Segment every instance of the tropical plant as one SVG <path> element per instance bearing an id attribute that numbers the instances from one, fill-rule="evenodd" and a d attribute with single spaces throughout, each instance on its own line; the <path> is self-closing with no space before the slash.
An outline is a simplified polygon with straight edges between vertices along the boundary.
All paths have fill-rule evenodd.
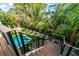
<path id="1" fill-rule="evenodd" d="M 65 24 L 61 24 L 56 28 L 55 33 L 61 35 L 62 35 L 66 37 L 66 41 L 70 41 L 68 40 L 72 32 L 72 30 L 70 26 Z"/>
<path id="2" fill-rule="evenodd" d="M 57 32 L 59 31 L 59 33 L 62 32 L 62 31 L 65 32 L 65 33 L 69 31 L 67 31 L 65 32 L 64 30 L 69 27 L 69 28 L 71 28 L 71 32 L 70 32 L 71 34 L 69 35 L 69 33 L 66 36 L 67 39 L 69 37 L 70 42 L 72 45 L 75 45 L 75 42 L 76 42 L 76 35 L 78 33 L 78 30 L 79 30 L 79 17 L 78 15 L 79 13 L 78 10 L 79 10 L 79 4 L 60 4 L 60 6 L 57 9 L 54 15 L 53 15 L 53 18 L 52 18 L 53 20 L 52 20 L 52 24 L 53 24 L 54 30 L 56 32 L 56 29 L 57 29 Z M 65 27 L 58 27 L 62 25 L 63 26 L 64 24 L 69 26 L 65 26 Z M 60 31 L 60 28 L 61 28 L 61 31 Z M 62 35 L 64 35 L 63 33 Z M 67 27 L 65 28 L 65 27 Z M 63 28 L 63 29 L 62 29 Z"/>
<path id="3" fill-rule="evenodd" d="M 20 19 L 20 26 L 24 28 L 30 28 L 31 26 L 31 29 L 35 29 L 35 26 L 32 27 L 33 22 L 35 24 L 41 20 L 45 19 L 42 17 L 43 13 L 44 8 L 45 10 L 46 4 L 36 4 L 38 3 L 32 4 L 34 3 L 28 4 L 30 3 L 24 4 L 26 3 L 20 4 L 21 3 L 17 4 L 15 2 L 14 7 L 16 7 L 10 10 L 10 12 L 11 10 L 13 14 L 14 13 L 18 15 Z M 28 18 L 29 18 L 29 19 L 28 20 Z"/>
<path id="4" fill-rule="evenodd" d="M 43 33 L 48 31 L 49 27 L 48 27 L 47 23 L 41 22 L 39 22 L 36 27 L 36 30 L 37 28 L 40 32 L 44 32 Z"/>
<path id="5" fill-rule="evenodd" d="M 3 24 L 6 26 L 13 28 L 16 27 L 16 21 L 14 17 L 12 17 L 12 15 L 8 13 L 5 13 L 1 11 L 0 14 L 0 20 L 2 23 Z"/>
<path id="6" fill-rule="evenodd" d="M 55 7 L 55 10 L 51 12 L 52 11 L 48 10 L 48 12 L 46 12 L 46 9 L 45 11 L 47 4 L 42 4 L 38 3 L 40 4 L 35 3 L 35 4 L 32 3 L 28 4 L 30 3 L 25 4 L 25 3 L 22 4 L 18 3 L 20 4 L 15 3 L 14 5 L 14 9 L 13 7 L 9 12 L 5 13 L 1 11 L 0 14 L 0 20 L 4 25 L 12 27 L 12 28 L 17 26 L 20 25 L 20 27 L 25 28 L 31 29 L 33 30 L 37 30 L 41 32 L 45 33 L 49 32 L 50 29 L 52 31 L 49 33 L 53 33 L 65 36 L 66 37 L 66 41 L 70 43 L 71 45 L 75 46 L 76 43 L 76 46 L 79 46 L 79 42 L 78 44 L 79 40 L 78 41 L 79 37 L 78 39 L 79 28 L 79 4 L 74 4 L 74 3 L 72 4 L 68 3 L 70 4 L 63 3 L 65 4 L 60 4 L 52 5 L 48 8 L 49 10 L 51 7 Z M 51 9 L 52 10 L 54 8 Z"/>

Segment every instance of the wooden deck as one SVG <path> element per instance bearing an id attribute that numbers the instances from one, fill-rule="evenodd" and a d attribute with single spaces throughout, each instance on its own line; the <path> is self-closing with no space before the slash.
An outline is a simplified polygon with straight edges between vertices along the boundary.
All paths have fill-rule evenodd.
<path id="1" fill-rule="evenodd" d="M 4 38 L 0 38 L 0 56 L 16 56 L 15 52 L 14 51 L 10 45 L 8 45 Z"/>

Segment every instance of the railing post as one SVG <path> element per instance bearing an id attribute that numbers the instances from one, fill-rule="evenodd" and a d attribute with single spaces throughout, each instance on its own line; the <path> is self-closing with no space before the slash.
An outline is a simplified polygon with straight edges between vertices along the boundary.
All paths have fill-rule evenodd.
<path id="1" fill-rule="evenodd" d="M 17 56 L 19 56 L 19 54 L 15 44 L 13 40 L 12 36 L 10 32 L 8 32 L 8 35 L 12 44 L 14 50 Z"/>
<path id="2" fill-rule="evenodd" d="M 2 32 L 3 35 L 7 43 L 8 44 L 10 43 L 8 42 L 6 37 L 4 33 Z"/>
<path id="3" fill-rule="evenodd" d="M 38 45 L 39 48 L 39 38 L 37 43 Z"/>
<path id="4" fill-rule="evenodd" d="M 36 42 L 36 48 L 38 48 L 38 42 L 36 40 L 35 44 Z"/>
<path id="5" fill-rule="evenodd" d="M 25 47 L 23 37 L 21 32 L 19 32 L 22 44 L 24 52 L 23 50 L 23 53 L 27 52 L 24 50 L 26 50 Z"/>
<path id="6" fill-rule="evenodd" d="M 64 49 L 62 48 L 64 48 L 63 43 L 63 39 L 60 40 L 61 48 L 61 55 Z"/>
<path id="7" fill-rule="evenodd" d="M 66 56 L 70 56 L 69 55 L 72 50 L 72 47 L 69 47 L 69 49 L 66 55 Z"/>
<path id="8" fill-rule="evenodd" d="M 20 48 L 20 44 L 17 36 L 16 30 L 14 30 L 15 35 L 19 46 Z"/>
<path id="9" fill-rule="evenodd" d="M 44 44 L 44 39 L 42 39 L 42 47 Z"/>
<path id="10" fill-rule="evenodd" d="M 33 48 L 33 43 L 31 43 L 31 51 Z"/>
<path id="11" fill-rule="evenodd" d="M 38 47 L 40 47 L 40 38 L 39 36 L 37 41 Z"/>
<path id="12" fill-rule="evenodd" d="M 65 47 L 65 43 L 61 48 L 61 56 L 63 52 Z"/>

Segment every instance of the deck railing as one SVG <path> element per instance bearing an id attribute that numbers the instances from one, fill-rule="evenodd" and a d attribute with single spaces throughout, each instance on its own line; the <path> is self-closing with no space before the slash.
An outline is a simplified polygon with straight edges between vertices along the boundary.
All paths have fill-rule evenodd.
<path id="1" fill-rule="evenodd" d="M 69 44 L 64 44 L 64 47 L 62 55 L 65 56 L 79 56 L 79 48 L 77 48 Z"/>
<path id="2" fill-rule="evenodd" d="M 67 50 L 67 53 L 64 55 L 69 56 L 71 53 L 73 49 L 79 51 L 79 49 L 78 48 L 74 48 L 73 46 L 70 45 L 68 45 L 65 43 L 65 37 L 64 36 L 58 35 L 57 34 L 44 34 L 44 36 L 41 36 L 42 37 L 38 36 L 38 39 L 35 42 L 31 42 L 30 45 L 32 51 L 33 50 L 36 49 L 40 47 L 43 46 L 46 40 L 52 41 L 51 40 L 55 40 L 55 41 L 58 41 L 60 45 L 60 48 L 61 48 L 60 55 L 63 55 L 66 46 L 69 46 L 69 49 Z M 20 55 L 18 51 L 17 48 L 13 40 L 11 32 L 9 32 L 7 33 L 10 39 L 11 42 L 12 44 L 12 46 L 17 56 L 19 56 Z M 22 49 L 20 48 L 20 50 L 22 52 L 22 54 L 25 54 L 27 51 L 26 51 L 27 48 L 25 47 L 24 40 L 23 40 L 23 36 L 22 35 L 24 33 L 18 32 L 18 34 L 20 34 L 21 42 L 22 43 L 22 46 L 23 48 Z M 16 36 L 19 45 L 20 45 L 17 37 L 17 34 L 16 31 L 13 31 Z M 45 36 L 48 36 L 48 38 L 45 38 Z M 4 38 L 7 39 L 7 38 Z M 34 45 L 34 44 L 36 44 Z M 5 36 L 4 36 L 5 37 Z M 41 44 L 40 43 L 41 43 Z M 35 46 L 35 47 L 34 47 Z"/>
<path id="3" fill-rule="evenodd" d="M 37 49 L 38 48 L 44 45 L 44 43 L 46 39 L 44 37 L 40 37 L 38 36 L 37 40 L 35 42 L 31 42 L 30 47 L 31 45 L 31 50 Z M 25 54 L 27 52 L 29 51 L 25 51 L 28 49 L 24 46 L 26 46 L 24 43 L 23 37 L 22 34 L 24 33 L 19 32 L 18 33 L 20 36 L 21 41 L 22 45 L 22 48 L 19 50 L 23 53 L 21 54 Z M 9 37 L 12 44 L 12 46 L 14 50 L 15 51 L 17 56 L 19 56 L 18 49 L 17 51 L 18 46 L 17 48 L 16 46 L 12 37 L 12 36 L 11 32 L 9 32 L 7 33 Z M 20 45 L 18 40 L 20 39 L 17 38 L 17 34 L 16 31 L 11 31 L 15 33 L 13 34 L 16 35 L 16 39 L 19 45 Z M 35 47 L 32 45 L 35 44 Z M 41 40 L 41 44 L 40 46 L 40 42 Z"/>
<path id="4" fill-rule="evenodd" d="M 61 54 L 62 52 L 64 41 L 64 37 L 62 36 L 55 35 L 49 34 L 47 39 L 44 37 L 48 35 L 45 34 L 45 36 L 38 36 L 37 40 L 35 42 L 31 42 L 30 47 L 31 45 L 31 50 L 32 50 L 36 49 L 44 45 L 45 41 L 48 40 L 50 41 L 54 39 L 61 41 L 60 42 Z M 9 32 L 7 33 L 9 37 L 13 48 L 17 56 L 19 56 L 19 53 L 17 49 L 18 47 L 17 48 L 13 40 L 11 32 Z M 26 50 L 27 48 L 25 46 L 22 34 L 24 33 L 19 32 L 18 33 L 20 36 L 22 45 L 22 49 L 19 50 L 23 53 L 21 54 L 25 54 L 27 51 Z M 18 40 L 16 31 L 13 31 L 16 36 L 16 39 L 19 45 L 20 45 Z M 34 45 L 33 44 L 35 44 L 35 48 Z M 40 43 L 41 41 L 41 45 Z M 6 38 L 5 37 L 5 39 L 6 39 Z"/>

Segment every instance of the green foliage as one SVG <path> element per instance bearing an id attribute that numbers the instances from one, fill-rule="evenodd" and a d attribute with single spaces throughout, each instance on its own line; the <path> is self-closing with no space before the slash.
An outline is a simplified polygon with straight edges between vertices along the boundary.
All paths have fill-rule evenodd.
<path id="1" fill-rule="evenodd" d="M 47 24 L 48 23 L 40 22 L 39 22 L 36 27 L 36 29 L 37 29 L 41 32 L 47 32 L 49 28 Z"/>
<path id="2" fill-rule="evenodd" d="M 16 26 L 16 21 L 14 17 L 12 17 L 12 15 L 7 13 L 1 12 L 0 13 L 0 20 L 2 23 L 3 24 L 6 26 L 8 26 L 12 28 Z"/>
<path id="3" fill-rule="evenodd" d="M 29 29 L 36 30 L 36 28 L 35 28 L 37 24 L 37 22 L 31 22 L 29 25 Z"/>
<path id="4" fill-rule="evenodd" d="M 19 16 L 20 20 L 20 26 L 24 28 L 35 29 L 36 28 L 36 24 L 40 21 L 46 18 L 44 17 L 43 19 L 42 15 L 43 17 L 43 10 L 45 9 L 46 5 L 47 4 L 38 3 L 40 4 L 35 3 L 35 4 L 32 3 L 28 4 L 30 3 L 25 4 L 25 3 L 22 4 L 18 3 L 20 4 L 15 3 L 14 6 L 15 8 L 12 10 L 10 11 L 13 11 Z M 29 16 L 29 20 L 28 18 Z M 29 21 L 29 22 L 28 23 L 28 21 Z"/>
<path id="5" fill-rule="evenodd" d="M 72 41 L 72 39 L 74 43 L 75 42 L 76 36 L 79 30 L 79 14 L 78 16 L 79 12 L 79 4 L 73 4 L 75 3 L 71 4 L 59 4 L 59 5 L 54 14 L 52 17 L 52 25 L 54 29 L 54 33 L 61 34 L 59 35 L 63 35 L 68 39 L 66 40 Z"/>
<path id="6" fill-rule="evenodd" d="M 33 30 L 37 30 L 41 32 L 46 33 L 51 29 L 52 32 L 53 30 L 53 33 L 59 34 L 65 36 L 67 41 L 71 41 L 73 38 L 73 40 L 75 39 L 77 40 L 76 45 L 77 46 L 79 46 L 78 39 L 79 25 L 79 4 L 74 4 L 74 3 L 72 4 L 68 3 L 70 4 L 63 3 L 65 4 L 58 4 L 57 8 L 54 9 L 57 9 L 53 12 L 50 12 L 50 11 L 47 13 L 44 12 L 45 8 L 46 8 L 46 4 L 42 4 L 38 3 L 40 4 L 35 3 L 35 4 L 32 3 L 28 4 L 30 3 L 25 4 L 25 3 L 22 4 L 18 3 L 20 4 L 15 3 L 14 6 L 16 8 L 11 9 L 8 13 L 0 12 L 0 20 L 4 25 L 9 26 L 13 28 L 14 27 L 16 27 L 16 19 L 14 18 L 17 18 L 17 17 L 14 17 L 13 18 L 12 13 L 14 16 L 14 14 L 18 15 L 18 16 L 18 18 L 20 22 L 20 27 L 25 28 L 31 29 Z M 50 6 L 53 7 L 55 6 Z M 50 33 L 52 33 L 51 31 Z M 77 39 L 76 37 L 77 35 Z M 49 16 L 51 17 L 48 17 Z"/>
<path id="7" fill-rule="evenodd" d="M 32 35 L 27 33 L 25 34 L 29 37 L 33 39 L 32 40 L 33 42 L 37 41 L 38 37 L 39 36 Z"/>
<path id="8" fill-rule="evenodd" d="M 65 24 L 62 24 L 58 26 L 55 31 L 56 34 L 62 35 L 66 37 L 66 41 L 70 41 L 67 39 L 70 39 L 70 36 L 72 32 L 72 28 Z"/>
<path id="9" fill-rule="evenodd" d="M 35 4 L 29 3 L 31 4 L 27 3 L 28 4 L 22 3 L 24 4 L 14 4 L 15 7 L 14 12 L 15 10 L 17 14 L 23 15 L 25 15 L 21 17 L 28 17 L 29 16 L 33 21 L 42 20 L 42 16 L 41 18 L 42 13 L 41 15 L 42 12 L 45 8 L 45 4 Z"/>

